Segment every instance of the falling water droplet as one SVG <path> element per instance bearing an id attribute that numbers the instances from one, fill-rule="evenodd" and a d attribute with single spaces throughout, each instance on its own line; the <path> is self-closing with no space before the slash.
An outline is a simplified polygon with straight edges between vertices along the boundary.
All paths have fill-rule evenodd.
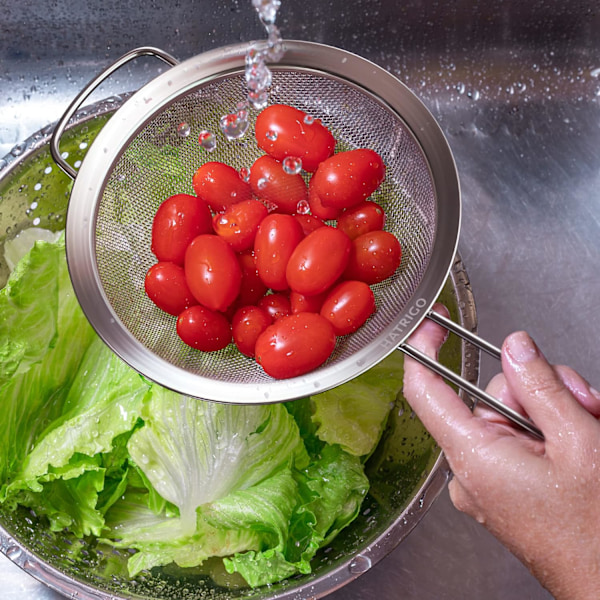
<path id="1" fill-rule="evenodd" d="M 243 137 L 249 126 L 249 122 L 246 113 L 246 118 L 244 119 L 244 115 L 240 115 L 239 112 L 223 115 L 220 119 L 220 128 L 227 139 L 231 141 Z"/>
<path id="2" fill-rule="evenodd" d="M 262 22 L 266 24 L 270 24 L 274 23 L 276 18 L 277 12 L 281 4 L 281 0 L 252 0 L 252 4 L 257 11 Z"/>
<path id="3" fill-rule="evenodd" d="M 217 142 L 216 141 L 216 136 L 211 132 L 206 130 L 202 130 L 199 135 L 199 142 L 202 147 L 209 152 L 212 152 L 216 147 Z"/>
<path id="4" fill-rule="evenodd" d="M 191 131 L 191 128 L 189 124 L 185 122 L 181 122 L 177 127 L 177 133 L 180 137 L 185 138 L 189 136 Z"/>
<path id="5" fill-rule="evenodd" d="M 289 156 L 283 159 L 283 168 L 286 173 L 293 175 L 300 173 L 302 169 L 302 159 L 295 157 Z"/>

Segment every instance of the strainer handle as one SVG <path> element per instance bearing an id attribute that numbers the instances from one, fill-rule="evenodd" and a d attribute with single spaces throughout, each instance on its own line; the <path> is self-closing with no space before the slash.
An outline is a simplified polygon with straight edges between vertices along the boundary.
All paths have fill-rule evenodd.
<path id="1" fill-rule="evenodd" d="M 77 171 L 62 158 L 59 147 L 61 138 L 71 118 L 89 95 L 103 82 L 118 69 L 130 61 L 142 56 L 154 56 L 158 58 L 171 66 L 177 65 L 179 61 L 169 54 L 157 48 L 151 47 L 139 47 L 128 52 L 122 56 L 104 70 L 88 83 L 84 89 L 76 96 L 56 125 L 50 143 L 50 149 L 52 157 L 56 163 L 71 179 L 75 179 L 77 175 Z"/>
<path id="2" fill-rule="evenodd" d="M 537 438 L 544 440 L 542 432 L 529 420 L 523 416 L 471 382 L 463 378 L 450 369 L 408 344 L 404 343 L 399 345 L 398 349 L 475 398 L 488 406 Z M 499 359 L 502 351 L 490 343 L 436 312 L 430 311 L 426 317 L 440 325 L 494 357 Z"/>

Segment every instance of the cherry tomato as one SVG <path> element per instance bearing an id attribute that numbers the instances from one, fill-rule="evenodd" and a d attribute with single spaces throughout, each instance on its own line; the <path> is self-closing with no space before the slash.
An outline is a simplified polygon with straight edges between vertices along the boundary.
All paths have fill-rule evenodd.
<path id="1" fill-rule="evenodd" d="M 254 358 L 256 342 L 259 336 L 272 322 L 271 318 L 264 309 L 257 306 L 246 306 L 237 310 L 232 319 L 232 331 L 234 342 L 239 350 L 245 355 Z"/>
<path id="2" fill-rule="evenodd" d="M 306 236 L 316 229 L 325 226 L 323 220 L 315 216 L 308 214 L 295 214 L 294 217 L 301 225 L 304 236 Z"/>
<path id="3" fill-rule="evenodd" d="M 347 267 L 344 273 L 345 279 L 355 279 L 371 285 L 382 281 L 393 274 L 400 265 L 402 253 L 400 243 L 394 235 L 388 232 L 379 230 L 366 233 L 356 238 L 353 242 Z"/>
<path id="4" fill-rule="evenodd" d="M 379 204 L 371 201 L 365 201 L 344 211 L 338 218 L 337 227 L 345 233 L 353 240 L 360 235 L 371 231 L 383 229 L 385 222 L 385 213 Z"/>
<path id="5" fill-rule="evenodd" d="M 331 227 L 323 227 L 314 231 L 301 241 L 294 250 L 288 262 L 286 270 L 286 276 L 289 287 L 294 291 L 307 295 L 314 295 L 324 292 L 336 282 L 343 273 L 348 262 L 352 243 L 346 234 L 339 230 Z"/>
<path id="6" fill-rule="evenodd" d="M 342 209 L 351 207 L 363 201 L 368 197 L 380 186 L 385 176 L 385 166 L 381 157 L 371 149 L 356 149 L 336 154 L 321 163 L 313 177 L 310 185 L 324 206 Z"/>
<path id="7" fill-rule="evenodd" d="M 375 310 L 375 302 L 374 295 L 369 285 L 360 281 L 344 281 L 333 288 L 327 296 L 319 313 L 330 322 L 337 336 L 346 335 L 352 333 L 362 326 L 369 317 Z"/>
<path id="8" fill-rule="evenodd" d="M 228 321 L 224 315 L 200 305 L 195 305 L 182 312 L 177 320 L 177 333 L 184 343 L 196 349 L 207 352 L 220 350 L 226 347 L 231 341 L 231 329 Z"/>
<path id="9" fill-rule="evenodd" d="M 196 171 L 192 179 L 192 184 L 196 195 L 205 200 L 213 211 L 218 212 L 222 211 L 234 204 L 252 198 L 252 191 L 250 185 L 241 178 L 238 172 L 232 167 L 224 163 L 212 161 L 204 164 Z"/>
<path id="10" fill-rule="evenodd" d="M 290 214 L 296 213 L 299 202 L 307 201 L 308 195 L 307 185 L 300 174 L 289 174 L 285 171 L 281 162 L 270 156 L 264 155 L 255 161 L 250 170 L 250 185 L 255 195 L 277 206 L 279 212 Z"/>
<path id="11" fill-rule="evenodd" d="M 168 262 L 160 262 L 153 265 L 148 271 L 145 278 L 145 290 L 150 299 L 162 310 L 172 315 L 177 316 L 185 309 L 197 303 L 188 286 L 185 277 L 184 269 L 180 266 L 174 263 Z"/>
<path id="12" fill-rule="evenodd" d="M 289 294 L 291 310 L 292 313 L 311 312 L 319 313 L 326 296 L 326 292 L 315 295 L 307 295 L 301 294 L 292 290 Z"/>
<path id="13" fill-rule="evenodd" d="M 176 194 L 162 202 L 155 215 L 152 226 L 152 237 L 151 250 L 159 261 L 169 261 L 183 266 L 186 248 L 197 235 L 208 233 L 212 230 L 212 215 L 207 203 L 198 197 L 186 194 Z"/>
<path id="14" fill-rule="evenodd" d="M 238 255 L 238 259 L 242 272 L 242 278 L 239 295 L 235 303 L 238 308 L 248 305 L 255 305 L 266 293 L 268 289 L 266 285 L 261 280 L 256 267 L 254 256 L 252 252 L 245 252 Z"/>
<path id="15" fill-rule="evenodd" d="M 313 216 L 325 221 L 338 219 L 338 218 L 342 213 L 342 209 L 335 207 L 328 207 L 324 206 L 320 198 L 315 191 L 315 187 L 313 183 L 314 175 L 309 185 L 309 199 L 308 199 L 310 210 Z"/>
<path id="16" fill-rule="evenodd" d="M 313 370 L 325 362 L 334 350 L 336 339 L 333 327 L 329 321 L 318 314 L 309 312 L 290 315 L 277 320 L 264 331 L 258 338 L 255 348 L 256 359 L 262 366 L 266 373 L 278 379 L 283 379 L 298 376 Z"/>
<path id="17" fill-rule="evenodd" d="M 302 111 L 290 106 L 278 104 L 269 106 L 259 113 L 256 120 L 255 129 L 258 146 L 275 159 L 282 160 L 288 156 L 302 159 L 302 167 L 305 171 L 314 172 L 322 161 L 332 155 L 335 147 L 335 139 L 329 130 L 318 119 L 314 119 Z"/>
<path id="18" fill-rule="evenodd" d="M 289 315 L 292 311 L 291 308 L 290 299 L 287 294 L 280 292 L 268 294 L 259 300 L 257 305 L 265 310 L 273 322 L 281 317 Z"/>
<path id="19" fill-rule="evenodd" d="M 286 265 L 295 248 L 303 237 L 302 228 L 296 219 L 290 215 L 273 213 L 266 217 L 260 224 L 255 240 L 254 249 L 256 265 L 260 278 L 266 286 L 274 290 L 279 291 L 289 289 L 286 277 Z"/>
<path id="20" fill-rule="evenodd" d="M 253 248 L 254 240 L 259 224 L 268 214 L 268 210 L 264 204 L 258 200 L 250 199 L 235 204 L 229 207 L 222 213 L 216 214 L 213 219 L 213 226 L 215 233 L 224 239 L 234 251 L 239 252 Z"/>
<path id="21" fill-rule="evenodd" d="M 227 242 L 216 235 L 206 234 L 197 237 L 191 242 L 186 253 L 184 269 L 187 283 L 191 291 L 198 302 L 209 309 L 217 311 L 225 311 L 236 298 L 240 290 L 242 275 L 241 269 L 236 255 Z"/>

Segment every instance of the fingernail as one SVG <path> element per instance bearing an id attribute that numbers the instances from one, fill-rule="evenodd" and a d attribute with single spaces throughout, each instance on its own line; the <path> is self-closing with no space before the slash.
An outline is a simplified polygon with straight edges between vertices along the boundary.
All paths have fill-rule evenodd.
<path id="1" fill-rule="evenodd" d="M 594 387 L 590 387 L 589 390 L 592 395 L 598 400 L 600 401 L 600 392 L 596 389 Z"/>
<path id="2" fill-rule="evenodd" d="M 506 343 L 506 350 L 513 360 L 520 363 L 525 363 L 539 356 L 539 352 L 537 347 L 529 335 L 524 332 L 518 332 L 508 336 Z"/>

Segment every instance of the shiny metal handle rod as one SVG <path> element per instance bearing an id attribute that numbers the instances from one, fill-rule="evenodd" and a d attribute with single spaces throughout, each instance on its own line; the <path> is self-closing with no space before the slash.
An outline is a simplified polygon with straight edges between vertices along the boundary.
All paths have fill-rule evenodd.
<path id="1" fill-rule="evenodd" d="M 398 346 L 399 350 L 414 359 L 434 372 L 457 386 L 481 402 L 492 408 L 515 424 L 527 431 L 537 438 L 543 440 L 544 437 L 541 431 L 530 421 L 486 392 L 428 356 L 410 345 L 404 343 Z"/>
<path id="2" fill-rule="evenodd" d="M 151 47 L 140 47 L 126 53 L 105 69 L 87 84 L 83 90 L 76 96 L 56 125 L 50 143 L 50 150 L 53 158 L 56 163 L 73 181 L 77 175 L 77 171 L 62 158 L 59 147 L 60 140 L 71 118 L 89 95 L 103 82 L 118 69 L 132 60 L 142 56 L 153 56 L 158 58 L 171 66 L 177 65 L 179 61 L 167 53 L 157 48 Z"/>
<path id="3" fill-rule="evenodd" d="M 501 358 L 501 351 L 499 348 L 459 325 L 450 319 L 434 311 L 429 311 L 426 317 L 452 332 L 467 341 L 468 341 L 479 349 L 484 351 L 491 356 L 500 360 Z"/>

